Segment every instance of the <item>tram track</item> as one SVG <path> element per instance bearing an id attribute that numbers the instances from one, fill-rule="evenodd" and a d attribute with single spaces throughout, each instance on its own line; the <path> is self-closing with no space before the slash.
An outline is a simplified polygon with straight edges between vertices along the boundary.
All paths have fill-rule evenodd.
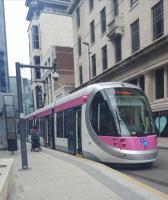
<path id="1" fill-rule="evenodd" d="M 120 169 L 120 172 L 124 173 L 124 174 L 132 176 L 133 178 L 137 178 L 136 177 L 150 182 L 163 186 L 168 188 L 168 183 L 166 182 L 165 182 L 151 178 L 143 176 L 138 174 L 133 173 L 126 171 L 128 172 L 122 171 Z"/>

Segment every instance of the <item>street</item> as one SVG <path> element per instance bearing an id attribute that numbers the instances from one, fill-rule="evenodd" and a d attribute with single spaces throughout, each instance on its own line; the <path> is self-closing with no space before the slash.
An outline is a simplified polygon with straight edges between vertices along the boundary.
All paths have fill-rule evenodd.
<path id="1" fill-rule="evenodd" d="M 145 169 L 139 169 L 123 170 L 119 170 L 122 172 L 134 178 L 139 181 L 156 189 L 163 193 L 168 194 L 168 149 L 159 149 L 159 152 L 157 160 L 156 160 L 151 168 Z"/>

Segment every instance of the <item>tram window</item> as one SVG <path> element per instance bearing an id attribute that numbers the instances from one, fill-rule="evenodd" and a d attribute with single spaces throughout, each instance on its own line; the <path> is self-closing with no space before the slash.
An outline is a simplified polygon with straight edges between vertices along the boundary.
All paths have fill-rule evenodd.
<path id="1" fill-rule="evenodd" d="M 58 112 L 57 115 L 57 137 L 63 138 L 63 112 Z"/>
<path id="2" fill-rule="evenodd" d="M 114 123 L 110 109 L 108 104 L 101 93 L 102 92 L 98 92 L 95 96 L 91 104 L 90 113 L 90 120 L 92 127 L 96 133 L 97 135 L 104 136 L 116 136 L 117 132 L 114 126 Z"/>
<path id="3" fill-rule="evenodd" d="M 73 118 L 74 114 L 73 113 L 73 109 L 68 110 L 64 111 L 64 137 L 67 138 L 70 136 L 72 136 L 74 133 L 73 129 L 74 131 L 74 122 Z"/>

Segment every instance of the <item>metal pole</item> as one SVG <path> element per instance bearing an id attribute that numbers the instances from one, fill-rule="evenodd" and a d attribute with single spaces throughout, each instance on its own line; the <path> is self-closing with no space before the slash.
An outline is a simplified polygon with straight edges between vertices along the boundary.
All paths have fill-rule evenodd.
<path id="1" fill-rule="evenodd" d="M 17 90 L 18 102 L 19 118 L 18 128 L 20 135 L 21 151 L 22 165 L 22 169 L 28 169 L 28 161 L 27 156 L 26 139 L 26 134 L 24 130 L 24 125 L 23 120 L 20 119 L 20 114 L 23 113 L 23 108 L 22 91 L 21 79 L 20 66 L 21 68 L 20 63 L 16 62 L 15 64 L 16 68 L 17 86 Z"/>

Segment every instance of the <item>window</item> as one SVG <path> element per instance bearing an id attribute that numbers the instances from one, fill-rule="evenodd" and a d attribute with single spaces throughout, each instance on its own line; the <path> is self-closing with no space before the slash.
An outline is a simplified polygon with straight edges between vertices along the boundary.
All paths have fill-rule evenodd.
<path id="1" fill-rule="evenodd" d="M 101 11 L 100 13 L 101 17 L 101 33 L 104 34 L 102 33 L 106 32 L 106 8 L 104 7 Z"/>
<path id="2" fill-rule="evenodd" d="M 136 3 L 140 0 L 130 0 L 130 4 L 132 8 L 134 5 L 136 5 Z"/>
<path id="3" fill-rule="evenodd" d="M 81 37 L 78 37 L 78 55 L 81 56 Z"/>
<path id="4" fill-rule="evenodd" d="M 145 90 L 145 80 L 144 76 L 140 76 L 139 79 L 139 85 L 144 92 Z"/>
<path id="5" fill-rule="evenodd" d="M 39 33 L 38 26 L 33 25 L 32 28 L 32 48 L 35 49 L 39 49 Z"/>
<path id="6" fill-rule="evenodd" d="M 90 27 L 91 39 L 91 43 L 94 43 L 95 41 L 95 31 L 94 20 L 90 23 Z"/>
<path id="7" fill-rule="evenodd" d="M 162 68 L 163 69 L 159 69 L 155 71 L 155 87 L 156 99 L 159 99 L 164 98 L 164 69 Z"/>
<path id="8" fill-rule="evenodd" d="M 117 36 L 119 37 L 115 38 L 115 50 L 116 62 L 119 62 L 121 59 L 121 36 Z"/>
<path id="9" fill-rule="evenodd" d="M 57 115 L 57 137 L 62 138 L 63 138 L 63 130 L 64 132 L 63 128 L 64 124 L 62 123 L 64 122 L 63 119 L 63 110 L 62 112 L 58 112 Z"/>
<path id="10" fill-rule="evenodd" d="M 140 44 L 139 29 L 139 20 L 137 20 L 132 24 L 131 25 L 132 40 L 132 52 L 135 52 L 140 49 Z"/>
<path id="11" fill-rule="evenodd" d="M 40 69 L 35 69 L 35 77 L 36 79 L 40 79 L 41 77 L 41 73 Z M 40 65 L 40 56 L 34 56 L 34 64 L 36 65 Z"/>
<path id="12" fill-rule="evenodd" d="M 37 108 L 40 108 L 42 105 L 42 91 L 41 86 L 37 86 L 35 89 L 36 93 L 36 102 Z"/>
<path id="13" fill-rule="evenodd" d="M 105 45 L 102 49 L 102 60 L 103 70 L 107 69 L 107 64 L 108 66 L 107 59 L 107 45 Z"/>
<path id="14" fill-rule="evenodd" d="M 79 6 L 76 10 L 76 17 L 77 27 L 80 27 L 80 11 Z"/>
<path id="15" fill-rule="evenodd" d="M 89 0 L 89 10 L 91 11 L 93 9 L 94 5 L 94 0 Z"/>
<path id="16" fill-rule="evenodd" d="M 92 104 L 91 102 L 90 113 L 90 122 L 93 129 L 97 135 L 102 136 L 115 136 L 117 135 L 117 131 L 115 125 L 113 117 L 106 99 L 104 99 L 103 94 L 102 96 L 101 92 L 98 92 L 93 99 Z"/>
<path id="17" fill-rule="evenodd" d="M 119 14 L 118 4 L 118 0 L 113 0 L 114 12 L 114 16 L 118 16 Z"/>
<path id="18" fill-rule="evenodd" d="M 73 109 L 69 109 L 69 110 L 64 111 L 64 138 L 69 138 L 73 139 L 71 138 L 75 137 L 74 132 L 74 116 L 73 118 L 74 114 Z"/>
<path id="19" fill-rule="evenodd" d="M 82 66 L 80 66 L 79 69 L 79 79 L 80 85 L 83 84 L 83 77 Z"/>
<path id="20" fill-rule="evenodd" d="M 96 76 L 96 54 L 95 54 L 91 57 L 92 63 L 92 75 L 93 77 Z"/>
<path id="21" fill-rule="evenodd" d="M 161 0 L 160 2 L 155 5 L 152 9 L 153 15 L 153 38 L 154 40 L 162 36 L 164 32 L 163 14 L 163 1 Z"/>

